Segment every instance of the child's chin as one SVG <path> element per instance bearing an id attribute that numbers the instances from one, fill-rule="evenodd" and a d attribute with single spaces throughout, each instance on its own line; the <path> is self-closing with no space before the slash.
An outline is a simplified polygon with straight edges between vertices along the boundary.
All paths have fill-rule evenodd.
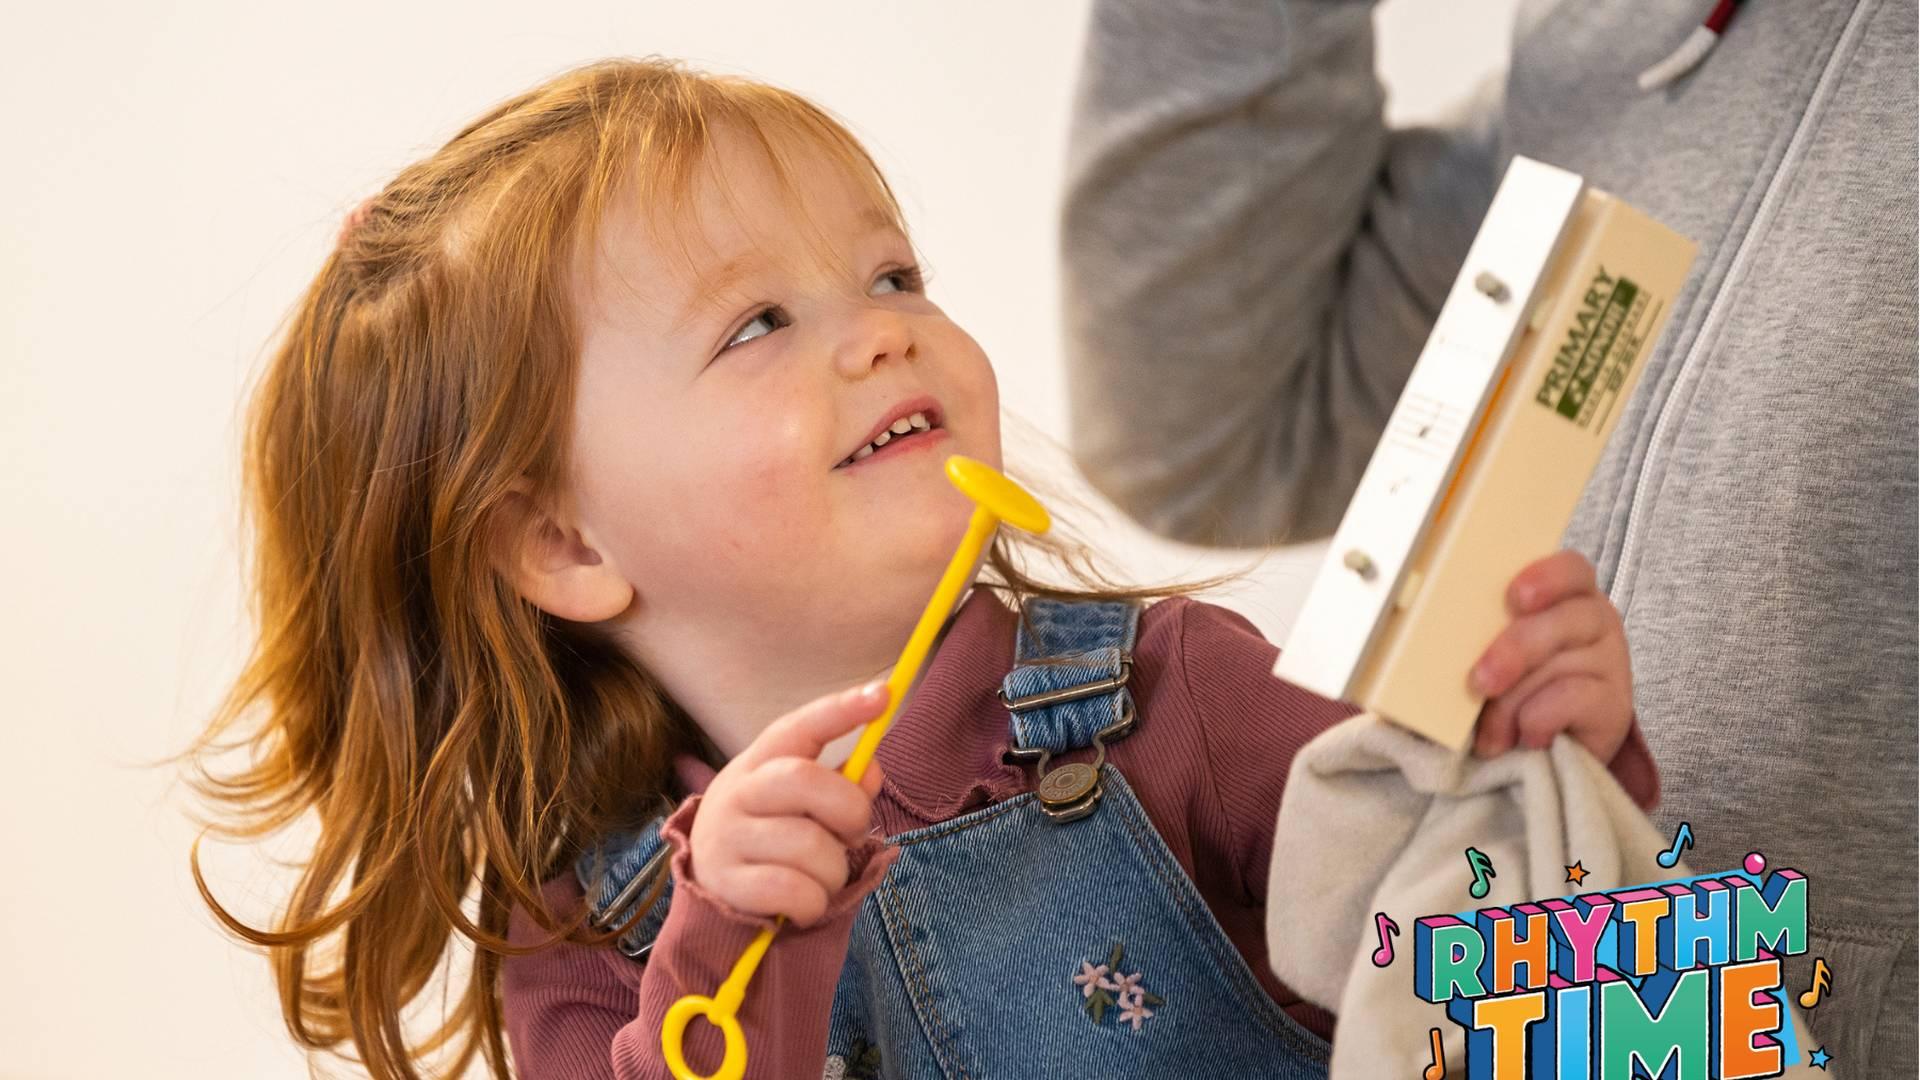
<path id="1" fill-rule="evenodd" d="M 875 576 L 870 582 L 878 588 L 881 582 L 898 582 L 902 587 L 919 594 L 921 602 L 931 592 L 952 556 L 966 529 L 966 515 L 962 513 L 957 523 L 934 517 L 938 510 L 895 522 L 896 527 L 870 535 L 865 558 L 858 560 Z"/>

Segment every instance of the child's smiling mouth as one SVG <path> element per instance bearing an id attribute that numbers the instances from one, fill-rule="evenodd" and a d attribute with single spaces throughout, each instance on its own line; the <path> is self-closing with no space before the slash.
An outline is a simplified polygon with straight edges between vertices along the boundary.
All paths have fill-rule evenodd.
<path id="1" fill-rule="evenodd" d="M 875 428 L 864 443 L 833 467 L 837 470 L 851 468 L 877 456 L 891 458 L 917 447 L 928 447 L 948 437 L 939 404 L 930 397 L 920 396 L 896 404 Z"/>

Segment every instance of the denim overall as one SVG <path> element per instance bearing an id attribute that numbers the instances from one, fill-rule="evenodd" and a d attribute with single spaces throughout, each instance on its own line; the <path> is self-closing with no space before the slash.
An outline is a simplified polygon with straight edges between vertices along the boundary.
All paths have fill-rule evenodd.
<path id="1" fill-rule="evenodd" d="M 825 1078 L 982 1078 L 1113 1076 L 1325 1077 L 1329 1045 L 1283 1013 L 1264 992 L 1146 816 L 1121 774 L 1104 760 L 1104 744 L 1125 735 L 1135 720 L 1127 682 L 1139 606 L 1033 599 L 1017 640 L 1017 661 L 999 693 L 1010 709 L 1011 755 L 1036 761 L 1039 789 L 891 839 L 901 854 L 858 912 L 832 1005 Z M 619 924 L 665 862 L 657 820 L 637 834 L 618 836 L 583 854 L 575 866 L 600 928 Z M 642 960 L 667 913 L 669 891 L 617 947 Z M 1092 761 L 1053 766 L 1052 757 L 1092 747 Z M 1070 665 L 1032 666 L 1034 658 L 1072 654 Z"/>

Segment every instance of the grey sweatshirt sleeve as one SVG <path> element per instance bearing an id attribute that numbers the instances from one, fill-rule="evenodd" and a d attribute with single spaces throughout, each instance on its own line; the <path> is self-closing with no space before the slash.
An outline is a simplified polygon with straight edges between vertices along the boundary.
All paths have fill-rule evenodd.
<path id="1" fill-rule="evenodd" d="M 1144 526 L 1171 538 L 1198 543 L 1251 546 L 1318 539 L 1334 531 L 1491 197 L 1504 156 L 1498 144 L 1498 84 L 1491 81 L 1443 127 L 1389 131 L 1382 122 L 1383 91 L 1375 75 L 1371 3 L 1318 0 L 1095 0 L 1073 111 L 1061 242 L 1072 450 L 1091 483 Z"/>

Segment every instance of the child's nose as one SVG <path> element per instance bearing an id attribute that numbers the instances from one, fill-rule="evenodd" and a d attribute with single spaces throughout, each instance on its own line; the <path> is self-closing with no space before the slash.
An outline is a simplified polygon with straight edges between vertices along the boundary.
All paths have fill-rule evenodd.
<path id="1" fill-rule="evenodd" d="M 847 324 L 847 329 L 836 351 L 835 366 L 845 378 L 855 379 L 863 377 L 883 362 L 898 362 L 914 359 L 915 344 L 907 318 L 899 313 L 876 307 L 865 307 L 853 312 Z"/>

